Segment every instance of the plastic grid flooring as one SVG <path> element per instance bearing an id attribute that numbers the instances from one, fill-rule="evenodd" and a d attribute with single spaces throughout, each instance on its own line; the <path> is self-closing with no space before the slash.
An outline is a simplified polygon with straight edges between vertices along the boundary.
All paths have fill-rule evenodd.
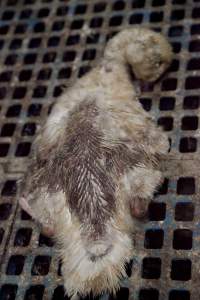
<path id="1" fill-rule="evenodd" d="M 111 36 L 123 28 L 144 23 L 168 36 L 173 46 L 175 54 L 173 63 L 169 71 L 161 81 L 155 85 L 144 85 L 141 103 L 144 107 L 166 131 L 171 141 L 171 149 L 164 167 L 166 180 L 149 207 L 149 221 L 139 227 L 136 240 L 136 249 L 133 255 L 133 264 L 127 270 L 131 283 L 125 282 L 116 299 L 149 300 L 200 300 L 200 230 L 199 177 L 200 173 L 199 162 L 199 150 L 200 62 L 200 0 L 152 0 L 102 1 L 30 0 L 0 0 L 0 168 L 0 189 L 1 193 L 0 208 L 0 300 L 14 300 L 67 299 L 64 295 L 59 262 L 55 260 L 53 241 L 40 234 L 40 230 L 27 214 L 20 209 L 17 204 L 18 187 L 17 181 L 26 169 L 28 159 L 31 154 L 31 145 L 36 132 L 47 116 L 56 97 L 60 95 L 64 86 L 68 85 L 89 70 L 100 58 L 106 42 Z M 104 298 L 113 299 L 111 295 Z"/>

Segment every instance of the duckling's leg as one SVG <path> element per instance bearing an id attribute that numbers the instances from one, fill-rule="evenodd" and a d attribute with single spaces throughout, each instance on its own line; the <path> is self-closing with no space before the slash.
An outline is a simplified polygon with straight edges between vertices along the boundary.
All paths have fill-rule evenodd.
<path id="1" fill-rule="evenodd" d="M 27 213 L 34 219 L 36 219 L 36 218 L 33 211 L 30 206 L 26 200 L 24 196 L 22 196 L 21 198 L 20 196 L 19 203 L 20 205 L 23 210 Z"/>
<path id="2" fill-rule="evenodd" d="M 160 171 L 154 169 L 147 166 L 141 167 L 136 167 L 127 171 L 124 175 L 121 182 L 121 187 L 120 189 L 121 195 L 120 197 L 126 201 L 127 201 L 130 206 L 131 213 L 133 217 L 138 218 L 144 218 L 148 210 L 148 206 L 153 197 L 153 194 L 157 187 L 161 182 L 162 175 Z"/>
<path id="3" fill-rule="evenodd" d="M 138 169 L 136 173 L 138 177 L 134 185 L 134 190 L 133 188 L 134 195 L 132 199 L 130 201 L 130 207 L 132 216 L 136 218 L 144 218 L 147 214 L 149 203 L 152 200 L 154 192 L 156 191 L 156 189 L 161 182 L 161 178 L 162 178 L 161 172 L 153 169 L 142 168 L 138 168 Z"/>
<path id="4" fill-rule="evenodd" d="M 37 188 L 33 191 L 28 190 L 20 197 L 19 201 L 20 207 L 24 210 L 35 220 L 42 226 L 42 233 L 50 237 L 50 236 L 54 235 L 54 227 L 55 219 L 58 213 L 64 209 L 65 203 L 65 195 L 61 192 L 49 192 L 46 187 L 40 187 L 42 188 Z"/>
<path id="5" fill-rule="evenodd" d="M 34 211 L 28 203 L 25 198 L 25 197 L 21 196 L 23 197 L 20 197 L 19 202 L 20 205 L 23 210 L 27 213 L 34 219 L 37 221 L 38 221 L 38 220 L 35 213 L 34 212 Z M 41 224 L 42 228 L 42 234 L 46 235 L 44 236 L 52 237 L 54 234 L 54 227 L 49 225 L 49 226 L 44 225 L 43 226 L 41 222 L 38 222 Z"/>

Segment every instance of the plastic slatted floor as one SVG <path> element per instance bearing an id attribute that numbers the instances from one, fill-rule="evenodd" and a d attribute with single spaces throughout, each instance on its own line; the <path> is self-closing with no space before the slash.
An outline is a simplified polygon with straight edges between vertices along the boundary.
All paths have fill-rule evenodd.
<path id="1" fill-rule="evenodd" d="M 154 86 L 144 84 L 141 105 L 155 117 L 155 122 L 163 126 L 171 141 L 171 149 L 164 167 L 166 180 L 149 207 L 149 221 L 139 228 L 136 237 L 136 249 L 133 255 L 133 264 L 127 270 L 131 283 L 124 282 L 123 287 L 117 295 L 117 299 L 152 300 L 200 300 L 200 232 L 199 177 L 200 173 L 199 152 L 199 143 L 200 133 L 199 129 L 200 83 L 200 0 L 152 0 L 102 1 L 30 0 L 0 0 L 0 174 L 0 300 L 17 300 L 65 299 L 62 284 L 59 262 L 55 260 L 53 242 L 40 234 L 40 230 L 25 212 L 21 211 L 17 204 L 18 187 L 16 182 L 25 170 L 31 151 L 32 142 L 38 129 L 47 116 L 56 97 L 60 95 L 64 86 L 68 85 L 89 70 L 101 56 L 106 42 L 111 36 L 123 28 L 143 23 L 167 35 L 173 46 L 175 54 L 172 66 L 162 81 Z"/>

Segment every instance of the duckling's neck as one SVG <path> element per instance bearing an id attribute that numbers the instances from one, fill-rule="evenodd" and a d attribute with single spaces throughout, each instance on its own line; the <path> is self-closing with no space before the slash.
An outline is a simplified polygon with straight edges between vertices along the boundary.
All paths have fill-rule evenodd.
<path id="1" fill-rule="evenodd" d="M 134 81 L 132 77 L 131 78 L 131 73 L 130 69 L 128 65 L 124 63 L 115 61 L 116 60 L 107 61 L 105 58 L 98 69 L 100 80 L 100 81 L 103 86 L 109 93 L 113 93 L 113 96 L 120 98 L 121 97 L 129 99 L 136 95 L 134 85 Z"/>

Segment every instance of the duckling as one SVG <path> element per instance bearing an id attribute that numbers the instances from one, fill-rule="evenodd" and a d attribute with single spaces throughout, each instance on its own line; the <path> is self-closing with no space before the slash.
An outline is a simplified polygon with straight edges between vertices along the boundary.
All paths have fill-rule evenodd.
<path id="1" fill-rule="evenodd" d="M 162 35 L 143 27 L 137 26 L 130 29 L 123 30 L 110 40 L 105 49 L 104 55 L 98 66 L 76 81 L 73 86 L 63 93 L 57 101 L 44 126 L 35 140 L 33 157 L 24 180 L 25 187 L 20 200 L 21 207 L 43 226 L 46 232 L 53 235 L 57 243 L 57 247 L 62 260 L 62 272 L 65 288 L 68 295 L 74 297 L 78 294 L 84 296 L 91 293 L 95 296 L 104 292 L 114 293 L 120 288 L 120 279 L 126 276 L 125 265 L 133 257 L 134 247 L 132 236 L 134 229 L 134 221 L 141 218 L 146 214 L 149 202 L 162 179 L 162 175 L 159 169 L 160 161 L 167 153 L 169 146 L 167 137 L 163 131 L 155 125 L 149 114 L 141 108 L 136 90 L 136 86 L 130 75 L 130 67 L 136 79 L 149 82 L 156 81 L 168 67 L 172 59 L 172 50 L 170 45 Z"/>

